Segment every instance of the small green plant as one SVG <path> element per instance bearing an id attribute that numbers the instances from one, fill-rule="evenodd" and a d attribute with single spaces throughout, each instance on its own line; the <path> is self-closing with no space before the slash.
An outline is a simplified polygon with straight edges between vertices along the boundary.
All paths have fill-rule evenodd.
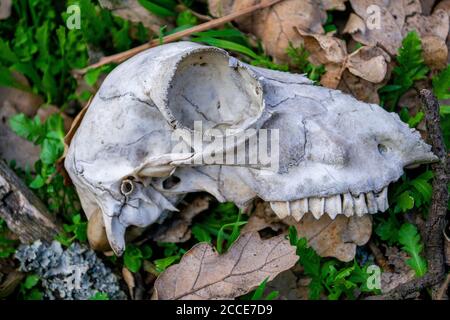
<path id="1" fill-rule="evenodd" d="M 158 242 L 157 244 L 160 248 L 164 248 L 163 253 L 164 257 L 159 259 L 154 260 L 154 262 L 156 273 L 160 273 L 167 269 L 168 267 L 177 262 L 181 259 L 181 258 L 186 252 L 186 250 L 182 248 L 178 247 L 178 245 L 174 243 L 166 243 Z"/>
<path id="2" fill-rule="evenodd" d="M 327 14 L 327 19 L 323 27 L 325 31 L 325 33 L 333 32 L 337 31 L 337 27 L 334 23 L 334 18 L 333 13 L 332 11 L 328 11 Z"/>
<path id="3" fill-rule="evenodd" d="M 138 272 L 141 268 L 144 259 L 145 260 L 150 259 L 153 253 L 151 246 L 146 245 L 139 247 L 132 244 L 128 244 L 125 251 L 123 260 L 126 267 L 132 272 Z"/>
<path id="4" fill-rule="evenodd" d="M 227 250 L 238 237 L 242 226 L 245 225 L 246 221 L 242 221 L 244 218 L 237 207 L 230 202 L 220 204 L 207 215 L 206 214 L 204 219 L 194 224 L 192 230 L 193 235 L 198 241 L 212 243 L 213 238 L 216 237 L 216 246 L 219 253 L 222 253 Z M 227 229 L 231 229 L 231 234 L 226 232 Z"/>
<path id="5" fill-rule="evenodd" d="M 263 281 L 257 288 L 253 294 L 250 300 L 272 300 L 276 299 L 279 295 L 279 292 L 277 291 L 272 291 L 266 295 L 267 296 L 263 298 L 264 291 L 265 291 L 268 278 L 265 278 Z"/>
<path id="6" fill-rule="evenodd" d="M 264 298 L 264 293 L 266 290 L 267 283 L 269 278 L 268 277 L 263 280 L 255 290 L 248 293 L 244 295 L 239 298 L 241 300 L 273 300 L 277 299 L 279 295 L 279 291 L 273 291 L 269 292 Z"/>
<path id="7" fill-rule="evenodd" d="M 426 274 L 427 270 L 427 263 L 425 259 L 421 256 L 423 249 L 423 245 L 419 234 L 417 229 L 414 225 L 409 223 L 404 223 L 400 229 L 398 235 L 398 242 L 402 245 L 402 249 L 410 255 L 410 258 L 406 262 L 416 273 L 416 277 L 421 277 Z"/>
<path id="8" fill-rule="evenodd" d="M 17 169 L 18 173 L 22 176 L 27 183 L 48 206 L 51 212 L 56 213 L 60 213 L 67 222 L 72 223 L 72 217 L 79 213 L 80 207 L 78 197 L 73 187 L 65 185 L 63 177 L 58 172 L 56 166 L 56 161 L 62 156 L 64 149 L 63 140 L 64 136 L 63 117 L 59 114 L 52 114 L 43 124 L 37 116 L 32 119 L 21 113 L 10 118 L 9 123 L 12 130 L 20 136 L 27 139 L 40 147 L 40 158 L 34 165 L 35 174 L 32 175 L 29 168 L 24 170 Z"/>
<path id="9" fill-rule="evenodd" d="M 422 46 L 420 36 L 414 31 L 410 31 L 402 41 L 402 45 L 398 52 L 397 59 L 397 65 L 393 70 L 393 75 L 391 83 L 385 86 L 379 90 L 383 103 L 392 110 L 395 108 L 401 96 L 409 90 L 417 80 L 425 79 L 429 71 L 428 67 L 425 64 L 422 55 Z"/>
<path id="10" fill-rule="evenodd" d="M 38 276 L 33 274 L 31 275 L 27 275 L 22 283 L 21 283 L 19 291 L 20 296 L 25 300 L 43 300 L 43 294 L 38 287 L 39 282 L 40 280 Z"/>
<path id="11" fill-rule="evenodd" d="M 439 100 L 443 100 L 450 99 L 450 66 L 447 66 L 447 68 L 437 74 L 432 78 L 433 90 L 434 93 Z M 450 149 L 450 105 L 446 105 L 441 103 L 440 107 L 441 123 L 442 131 L 447 149 Z"/>
<path id="12" fill-rule="evenodd" d="M 105 293 L 100 292 L 96 292 L 93 296 L 88 299 L 91 300 L 109 300 L 109 298 L 107 294 Z"/>
<path id="13" fill-rule="evenodd" d="M 176 16 L 176 12 L 175 8 L 177 4 L 177 2 L 176 1 L 168 0 L 152 0 L 154 1 L 146 0 L 138 0 L 139 4 L 140 4 L 146 9 L 150 12 L 158 16 L 163 18 Z"/>
<path id="14" fill-rule="evenodd" d="M 241 219 L 241 212 L 239 212 L 236 222 L 231 223 L 223 225 L 220 229 L 217 235 L 217 239 L 216 243 L 217 251 L 221 254 L 230 248 L 232 244 L 236 241 L 240 234 L 240 227 L 241 227 L 247 223 L 247 221 L 240 221 Z M 231 234 L 227 235 L 228 234 L 224 231 L 227 229 L 231 229 Z M 226 244 L 224 246 L 224 244 L 226 240 Z"/>
<path id="15" fill-rule="evenodd" d="M 307 74 L 307 77 L 311 80 L 315 82 L 320 81 L 321 76 L 326 72 L 324 65 L 315 65 L 309 62 L 308 59 L 310 55 L 308 51 L 302 46 L 298 47 L 295 47 L 290 43 L 287 49 L 287 53 L 291 61 L 292 65 L 294 65 L 298 72 Z"/>
<path id="16" fill-rule="evenodd" d="M 392 199 L 391 204 L 394 208 L 394 213 L 405 212 L 414 208 L 421 209 L 425 209 L 431 201 L 432 193 L 432 186 L 430 181 L 433 177 L 433 172 L 428 170 L 414 178 L 411 178 L 406 175 L 402 176 L 401 180 L 393 186 L 393 190 L 391 198 Z"/>
<path id="17" fill-rule="evenodd" d="M 289 229 L 289 238 L 292 245 L 296 246 L 299 259 L 299 263 L 303 266 L 305 275 L 309 276 L 311 279 L 309 286 L 309 299 L 319 299 L 322 294 L 326 294 L 329 300 L 338 300 L 343 294 L 349 299 L 355 299 L 355 290 L 358 289 L 362 292 L 367 292 L 378 293 L 379 289 L 369 289 L 367 285 L 370 274 L 367 271 L 367 266 L 360 267 L 355 260 L 353 264 L 340 262 L 335 259 L 322 259 L 312 248 L 308 246 L 306 238 L 298 238 L 297 231 L 292 225 Z"/>
<path id="18" fill-rule="evenodd" d="M 18 241 L 14 240 L 13 240 L 8 237 L 9 231 L 4 220 L 0 218 L 0 259 L 3 258 L 7 258 L 9 257 L 15 252 Z"/>
<path id="19" fill-rule="evenodd" d="M 400 112 L 399 115 L 402 121 L 406 122 L 409 126 L 409 127 L 414 128 L 424 119 L 424 113 L 421 111 L 417 112 L 416 115 L 412 116 L 409 113 L 408 109 L 404 107 L 403 107 Z"/>
<path id="20" fill-rule="evenodd" d="M 75 239 L 81 242 L 87 242 L 87 222 L 83 221 L 80 214 L 77 214 L 72 217 L 72 224 L 63 224 L 63 228 L 64 232 L 58 235 L 55 239 L 65 246 L 70 246 Z"/>

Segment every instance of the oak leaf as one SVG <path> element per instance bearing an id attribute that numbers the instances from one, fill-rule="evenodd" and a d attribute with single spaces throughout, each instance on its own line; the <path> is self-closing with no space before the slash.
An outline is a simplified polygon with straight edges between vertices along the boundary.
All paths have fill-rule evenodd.
<path id="1" fill-rule="evenodd" d="M 231 299 L 245 294 L 253 290 L 265 279 L 271 280 L 280 273 L 293 267 L 298 259 L 295 247 L 291 246 L 283 234 L 263 241 L 257 232 L 242 234 L 227 252 L 221 255 L 208 243 L 198 243 L 184 255 L 179 263 L 170 267 L 158 277 L 155 283 L 153 298 L 165 300 L 192 299 Z"/>

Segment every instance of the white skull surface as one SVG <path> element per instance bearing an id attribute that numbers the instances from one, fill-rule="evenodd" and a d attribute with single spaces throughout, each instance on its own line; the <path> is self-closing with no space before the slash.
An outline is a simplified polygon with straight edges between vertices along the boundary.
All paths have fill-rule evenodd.
<path id="1" fill-rule="evenodd" d="M 108 239 L 113 250 L 120 256 L 125 247 L 125 231 L 128 226 L 145 227 L 162 219 L 168 211 L 176 211 L 175 205 L 186 193 L 204 191 L 216 197 L 218 201 L 232 201 L 242 208 L 257 197 L 269 202 L 280 219 L 290 215 L 299 221 L 306 212 L 310 212 L 318 219 L 325 213 L 333 219 L 338 215 L 359 216 L 388 209 L 387 186 L 403 175 L 403 167 L 437 160 L 428 147 L 421 139 L 419 133 L 402 122 L 397 114 L 387 112 L 378 105 L 363 103 L 341 92 L 314 85 L 304 76 L 250 66 L 230 57 L 224 50 L 188 42 L 178 42 L 149 49 L 121 64 L 110 73 L 95 96 L 76 133 L 71 142 L 65 161 L 65 166 L 79 194 L 84 210 L 89 219 L 96 211 L 101 210 Z M 198 134 L 193 122 L 198 120 L 213 138 L 228 134 L 226 129 L 262 129 L 279 130 L 279 165 L 275 171 L 259 165 L 239 165 L 191 163 L 205 154 L 205 150 L 187 139 Z M 248 152 L 238 142 L 227 149 L 238 152 Z M 188 152 L 176 152 L 181 140 Z M 173 139 L 175 130 L 182 134 L 179 141 Z"/>

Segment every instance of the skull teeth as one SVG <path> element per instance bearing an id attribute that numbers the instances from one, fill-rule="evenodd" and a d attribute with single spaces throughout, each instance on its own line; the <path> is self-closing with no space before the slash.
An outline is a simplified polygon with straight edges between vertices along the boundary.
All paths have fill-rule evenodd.
<path id="1" fill-rule="evenodd" d="M 358 195 L 353 195 L 349 193 L 335 195 L 327 197 L 315 197 L 305 198 L 293 201 L 274 202 L 270 202 L 271 208 L 281 220 L 291 215 L 297 222 L 301 220 L 306 213 L 310 212 L 316 219 L 320 219 L 325 213 L 333 220 L 340 214 L 350 217 L 355 215 L 359 217 L 368 214 L 374 214 L 379 211 L 384 213 L 388 208 L 387 187 L 384 187 L 379 193 L 373 192 L 362 193 Z"/>

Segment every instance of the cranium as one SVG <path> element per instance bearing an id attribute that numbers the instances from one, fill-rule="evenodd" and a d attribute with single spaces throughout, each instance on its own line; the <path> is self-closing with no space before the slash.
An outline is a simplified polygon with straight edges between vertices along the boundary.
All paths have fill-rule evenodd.
<path id="1" fill-rule="evenodd" d="M 101 212 L 108 239 L 113 250 L 120 256 L 125 247 L 125 231 L 128 226 L 144 227 L 162 220 L 169 211 L 176 211 L 176 203 L 188 192 L 206 191 L 216 197 L 218 201 L 231 201 L 244 208 L 256 196 L 270 202 L 273 209 L 281 219 L 290 215 L 299 221 L 306 212 L 311 212 L 317 219 L 325 213 L 334 219 L 338 214 L 359 216 L 388 209 L 387 186 L 402 176 L 404 167 L 437 160 L 428 147 L 421 139 L 419 133 L 402 122 L 395 113 L 389 113 L 377 105 L 361 102 L 341 92 L 317 86 L 302 75 L 269 70 L 248 65 L 237 60 L 220 49 L 187 42 L 179 42 L 149 49 L 121 64 L 110 73 L 95 96 L 76 133 L 71 142 L 65 161 L 65 166 L 79 194 L 83 208 L 88 218 L 96 212 Z M 271 147 L 272 152 L 278 149 L 278 165 L 275 170 L 259 164 L 208 164 L 196 162 L 206 151 L 188 138 L 198 134 L 194 121 L 201 121 L 206 134 L 219 139 L 236 133 L 236 142 L 225 149 L 247 159 L 251 156 L 246 148 L 239 148 L 250 143 L 246 136 L 240 140 L 242 130 L 277 129 L 280 145 Z M 187 148 L 178 152 L 176 147 L 181 144 Z M 172 139 L 176 132 L 181 139 Z"/>

